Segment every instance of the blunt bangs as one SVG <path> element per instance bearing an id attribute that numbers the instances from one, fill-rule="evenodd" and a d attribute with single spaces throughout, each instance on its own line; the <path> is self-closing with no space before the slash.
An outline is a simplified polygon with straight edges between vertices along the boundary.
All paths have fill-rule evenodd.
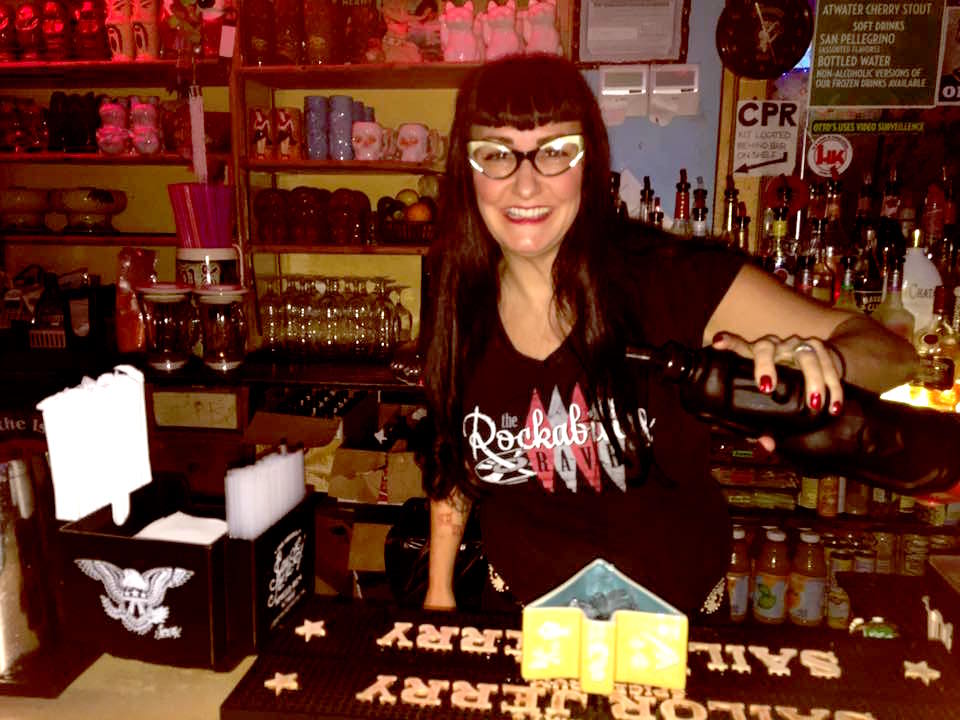
<path id="1" fill-rule="evenodd" d="M 464 111 L 468 125 L 483 125 L 493 127 L 511 126 L 521 130 L 529 130 L 549 122 L 583 121 L 593 100 L 592 92 L 580 72 L 571 64 L 556 55 L 528 56 L 504 59 L 485 64 L 475 76 L 475 81 L 467 96 Z"/>

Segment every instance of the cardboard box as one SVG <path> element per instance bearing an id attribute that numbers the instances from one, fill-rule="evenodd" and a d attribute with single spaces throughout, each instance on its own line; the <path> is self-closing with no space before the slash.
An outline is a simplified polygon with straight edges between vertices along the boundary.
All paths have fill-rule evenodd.
<path id="1" fill-rule="evenodd" d="M 388 452 L 337 448 L 326 484 L 329 495 L 342 500 L 365 503 L 386 503 L 400 505 L 410 497 L 423 496 L 422 471 L 416 462 L 414 452 Z"/>
<path id="2" fill-rule="evenodd" d="M 683 690 L 686 681 L 688 621 L 685 615 L 626 576 L 605 560 L 597 559 L 554 590 L 529 604 L 523 609 L 522 630 L 523 634 L 521 673 L 526 680 L 568 678 L 578 679 L 583 691 L 598 694 L 611 694 L 615 683 L 641 684 Z M 601 594 L 608 603 L 612 592 L 636 609 L 613 611 L 607 619 L 591 619 L 582 606 L 599 601 Z"/>
<path id="3" fill-rule="evenodd" d="M 931 555 L 928 560 L 929 567 L 925 578 L 928 592 L 921 599 L 923 614 L 922 623 L 928 640 L 942 644 L 956 661 L 960 663 L 960 647 L 956 647 L 957 643 L 957 629 L 960 625 L 960 555 Z"/>
<path id="4" fill-rule="evenodd" d="M 114 526 L 109 506 L 60 528 L 64 562 L 63 573 L 65 593 L 70 600 L 66 608 L 67 632 L 73 641 L 87 643 L 113 655 L 178 666 L 203 667 L 226 671 L 264 640 L 266 632 L 306 594 L 292 584 L 298 559 L 303 583 L 312 595 L 312 556 L 314 524 L 310 497 L 254 541 L 229 540 L 225 534 L 210 544 L 191 544 L 133 537 L 146 525 L 181 508 L 154 482 L 131 494 L 131 515 L 121 527 Z M 281 553 L 279 570 L 288 584 L 277 593 L 293 602 L 277 607 L 271 606 L 270 584 L 276 579 L 277 550 Z M 223 509 L 212 507 L 201 512 L 191 507 L 190 514 L 223 517 Z M 297 558 L 299 537 L 303 535 L 303 552 Z"/>

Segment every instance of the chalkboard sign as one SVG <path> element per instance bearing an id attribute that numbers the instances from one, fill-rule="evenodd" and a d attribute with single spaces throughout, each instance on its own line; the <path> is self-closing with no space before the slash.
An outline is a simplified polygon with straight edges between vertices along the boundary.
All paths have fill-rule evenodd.
<path id="1" fill-rule="evenodd" d="M 935 104 L 938 90 L 941 29 L 945 0 L 932 0 L 924 2 L 851 2 L 840 0 L 818 0 L 811 77 L 810 106 L 818 107 L 929 107 Z"/>

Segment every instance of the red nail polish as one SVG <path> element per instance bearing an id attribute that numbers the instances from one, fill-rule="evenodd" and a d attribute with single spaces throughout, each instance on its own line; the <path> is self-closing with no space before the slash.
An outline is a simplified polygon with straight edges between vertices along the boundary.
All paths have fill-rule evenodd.
<path id="1" fill-rule="evenodd" d="M 722 332 L 717 332 L 713 337 L 712 343 L 716 343 L 720 341 L 724 338 L 724 333 Z"/>
<path id="2" fill-rule="evenodd" d="M 809 401 L 809 406 L 812 410 L 816 411 L 820 409 L 822 404 L 822 398 L 820 394 L 815 392 L 810 394 Z"/>
<path id="3" fill-rule="evenodd" d="M 840 401 L 834 401 L 831 405 L 830 410 L 831 415 L 838 415 L 841 413 L 843 406 Z"/>
<path id="4" fill-rule="evenodd" d="M 773 383 L 772 378 L 768 375 L 762 375 L 759 381 L 759 389 L 764 393 L 768 393 L 772 392 L 773 388 Z"/>

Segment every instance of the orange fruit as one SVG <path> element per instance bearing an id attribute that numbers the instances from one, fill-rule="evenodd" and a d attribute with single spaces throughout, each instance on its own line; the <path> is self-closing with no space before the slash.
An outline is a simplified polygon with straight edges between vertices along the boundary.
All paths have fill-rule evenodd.
<path id="1" fill-rule="evenodd" d="M 433 211 L 431 207 L 428 203 L 422 201 L 418 201 L 406 207 L 404 213 L 406 221 L 415 222 L 430 222 L 433 218 Z"/>

